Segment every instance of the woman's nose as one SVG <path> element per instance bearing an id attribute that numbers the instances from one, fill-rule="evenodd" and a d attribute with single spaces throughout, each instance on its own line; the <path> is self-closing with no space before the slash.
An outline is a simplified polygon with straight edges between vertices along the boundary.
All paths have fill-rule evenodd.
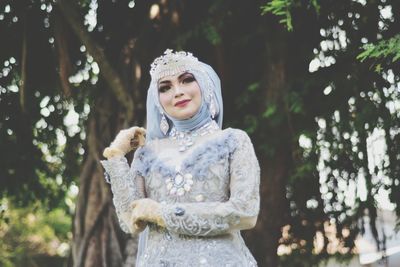
<path id="1" fill-rule="evenodd" d="M 183 90 L 178 86 L 176 87 L 175 88 L 175 97 L 177 97 L 183 95 Z"/>

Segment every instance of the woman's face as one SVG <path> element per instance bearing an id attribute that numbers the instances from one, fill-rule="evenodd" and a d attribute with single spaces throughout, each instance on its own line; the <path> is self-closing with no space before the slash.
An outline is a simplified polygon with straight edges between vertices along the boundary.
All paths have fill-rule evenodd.
<path id="1" fill-rule="evenodd" d="M 182 120 L 190 118 L 196 114 L 200 107 L 202 99 L 201 98 L 201 91 L 199 86 L 192 73 L 186 72 L 184 73 L 165 77 L 160 79 L 158 83 L 158 88 L 160 104 L 161 104 L 167 114 L 175 119 Z"/>

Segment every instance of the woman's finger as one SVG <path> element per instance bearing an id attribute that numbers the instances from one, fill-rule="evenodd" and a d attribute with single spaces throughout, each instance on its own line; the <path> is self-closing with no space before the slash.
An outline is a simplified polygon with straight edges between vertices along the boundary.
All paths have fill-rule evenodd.
<path id="1" fill-rule="evenodd" d="M 130 207 L 132 210 L 135 209 L 135 208 L 138 204 L 138 200 L 133 201 L 130 205 Z"/>

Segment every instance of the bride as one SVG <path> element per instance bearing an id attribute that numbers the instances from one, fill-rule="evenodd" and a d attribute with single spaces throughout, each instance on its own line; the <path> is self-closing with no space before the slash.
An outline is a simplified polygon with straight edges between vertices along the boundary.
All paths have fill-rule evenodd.
<path id="1" fill-rule="evenodd" d="M 222 129 L 223 110 L 220 81 L 214 70 L 208 65 L 201 62 L 190 53 L 166 50 L 163 55 L 153 61 L 150 72 L 151 80 L 147 97 L 147 130 L 137 127 L 121 130 L 109 147 L 105 149 L 104 156 L 108 159 L 101 162 L 106 171 L 106 178 L 111 185 L 114 203 L 121 227 L 126 233 L 140 233 L 137 260 L 137 266 L 242 266 L 257 266 L 256 262 L 246 246 L 239 231 L 255 227 L 259 208 L 259 184 L 260 174 L 259 165 L 250 139 L 244 131 L 230 128 Z M 125 154 L 136 147 L 134 158 L 129 167 Z"/>

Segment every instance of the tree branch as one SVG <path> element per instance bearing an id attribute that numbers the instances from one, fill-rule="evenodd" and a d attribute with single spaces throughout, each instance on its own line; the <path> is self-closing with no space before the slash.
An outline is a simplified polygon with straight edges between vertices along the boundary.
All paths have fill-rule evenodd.
<path id="1" fill-rule="evenodd" d="M 20 103 L 22 114 L 26 114 L 26 84 L 27 74 L 26 70 L 27 54 L 27 25 L 26 27 L 27 20 L 27 16 L 25 15 L 24 25 L 23 38 L 22 48 L 21 59 L 21 78 L 19 82 Z"/>
<path id="2" fill-rule="evenodd" d="M 57 4 L 64 16 L 66 20 L 70 25 L 74 32 L 84 45 L 89 53 L 99 65 L 101 71 L 100 73 L 105 80 L 109 87 L 112 91 L 116 98 L 126 110 L 128 118 L 127 122 L 133 115 L 134 107 L 132 99 L 125 87 L 120 77 L 107 59 L 105 54 L 102 48 L 98 46 L 88 33 L 85 28 L 80 22 L 81 19 L 77 11 L 75 10 L 70 1 L 66 0 L 58 0 Z"/>

